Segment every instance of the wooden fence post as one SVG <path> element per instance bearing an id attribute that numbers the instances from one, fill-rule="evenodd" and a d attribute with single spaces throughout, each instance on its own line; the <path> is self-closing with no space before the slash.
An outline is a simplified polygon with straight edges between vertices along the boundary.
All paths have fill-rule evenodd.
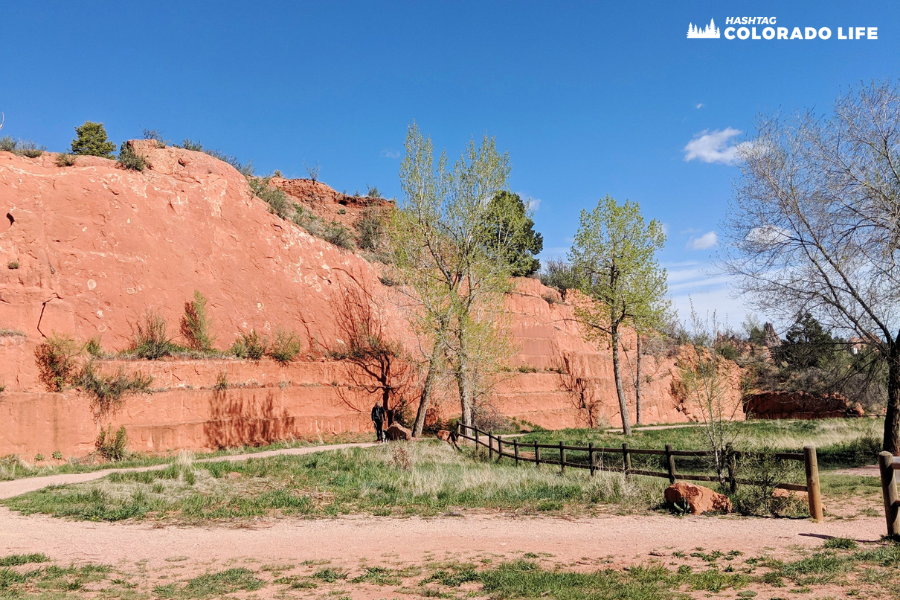
<path id="1" fill-rule="evenodd" d="M 727 468 L 729 485 L 731 493 L 734 494 L 737 486 L 736 481 L 736 462 L 732 444 L 728 442 L 725 449 L 725 457 Z"/>
<path id="2" fill-rule="evenodd" d="M 479 441 L 479 432 L 478 427 L 474 428 L 475 449 L 476 457 L 480 456 Z"/>
<path id="3" fill-rule="evenodd" d="M 497 438 L 497 449 L 498 455 L 497 462 L 499 463 L 502 459 L 503 455 L 502 448 L 502 436 L 498 435 Z"/>
<path id="4" fill-rule="evenodd" d="M 489 460 L 493 460 L 493 437 L 491 433 L 488 433 L 488 437 L 487 441 L 488 445 L 488 451 L 489 457 L 488 455 Z"/>
<path id="5" fill-rule="evenodd" d="M 589 442 L 588 447 L 589 457 L 590 473 L 591 477 L 595 475 L 595 458 L 594 454 L 593 443 Z"/>
<path id="6" fill-rule="evenodd" d="M 893 456 L 890 452 L 884 451 L 879 454 L 879 462 L 887 528 L 889 537 L 896 537 L 900 536 L 900 511 L 898 511 L 897 492 L 895 473 L 893 466 Z"/>
<path id="7" fill-rule="evenodd" d="M 628 450 L 628 444 L 624 441 L 622 445 L 623 457 L 623 464 L 624 472 L 626 476 L 630 477 L 631 467 L 631 459 L 630 454 Z"/>
<path id="8" fill-rule="evenodd" d="M 535 441 L 534 444 L 535 460 L 535 464 L 537 468 L 538 466 L 539 468 L 541 459 L 540 458 L 540 448 L 537 441 Z"/>
<path id="9" fill-rule="evenodd" d="M 565 460 L 566 454 L 562 440 L 559 443 L 560 462 L 561 470 L 561 474 L 565 472 Z"/>
<path id="10" fill-rule="evenodd" d="M 671 453 L 672 449 L 673 449 L 671 444 L 665 444 L 665 454 L 666 460 L 669 479 L 670 483 L 674 483 L 676 478 L 675 463 L 675 457 Z"/>
<path id="11" fill-rule="evenodd" d="M 516 439 L 515 438 L 513 444 L 514 448 L 515 466 L 518 467 L 519 465 L 519 452 L 518 443 Z"/>
<path id="12" fill-rule="evenodd" d="M 820 522 L 823 520 L 823 512 L 817 462 L 817 456 L 815 447 L 806 445 L 803 449 L 805 470 L 806 474 L 809 509 L 810 514 L 815 521 Z"/>

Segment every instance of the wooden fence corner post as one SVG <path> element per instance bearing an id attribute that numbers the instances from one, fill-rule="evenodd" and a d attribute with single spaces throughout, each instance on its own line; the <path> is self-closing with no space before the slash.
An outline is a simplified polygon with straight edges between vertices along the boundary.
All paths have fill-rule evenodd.
<path id="1" fill-rule="evenodd" d="M 566 454 L 564 446 L 562 441 L 559 442 L 560 464 L 561 470 L 561 474 L 565 472 L 565 462 Z"/>
<path id="2" fill-rule="evenodd" d="M 669 481 L 670 479 L 670 484 L 675 482 L 676 477 L 675 462 L 675 457 L 671 453 L 673 449 L 672 444 L 665 444 L 665 454 L 667 466 Z"/>
<path id="3" fill-rule="evenodd" d="M 885 510 L 885 514 L 888 536 L 895 538 L 900 536 L 900 522 L 897 499 L 897 491 L 895 473 L 893 466 L 894 457 L 890 452 L 884 451 L 879 454 L 879 463 Z"/>
<path id="4" fill-rule="evenodd" d="M 729 485 L 731 493 L 734 494 L 737 486 L 736 481 L 736 463 L 734 451 L 731 443 L 727 443 L 725 450 L 725 457 L 727 468 Z"/>
<path id="5" fill-rule="evenodd" d="M 817 462 L 817 456 L 815 447 L 806 445 L 803 449 L 805 470 L 806 474 L 809 509 L 811 517 L 817 522 L 822 522 L 823 518 L 823 512 Z"/>
<path id="6" fill-rule="evenodd" d="M 517 468 L 519 465 L 519 452 L 518 443 L 516 439 L 514 439 L 513 445 L 514 449 L 515 465 Z"/>
<path id="7" fill-rule="evenodd" d="M 497 462 L 499 463 L 501 460 L 503 456 L 502 447 L 502 436 L 498 435 L 497 438 L 497 449 L 498 455 Z"/>
<path id="8" fill-rule="evenodd" d="M 536 468 L 540 466 L 541 459 L 540 456 L 540 448 L 537 441 L 534 442 L 535 462 Z"/>
<path id="9" fill-rule="evenodd" d="M 589 459 L 590 471 L 590 475 L 593 476 L 595 475 L 595 458 L 593 446 L 593 442 L 589 442 L 588 447 Z"/>

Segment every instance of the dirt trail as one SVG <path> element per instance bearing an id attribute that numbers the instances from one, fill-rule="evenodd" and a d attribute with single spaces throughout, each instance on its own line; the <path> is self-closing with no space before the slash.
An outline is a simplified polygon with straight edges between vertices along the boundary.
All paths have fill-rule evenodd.
<path id="1" fill-rule="evenodd" d="M 78 483 L 95 480 L 115 472 L 135 472 L 161 470 L 167 468 L 172 462 L 152 466 L 116 469 L 114 468 L 76 474 L 65 474 L 26 478 L 10 481 L 0 482 L 0 499 L 8 498 L 51 486 Z M 264 458 L 282 455 L 298 455 L 357 447 L 364 448 L 374 446 L 376 443 L 350 443 L 340 444 L 281 449 L 253 453 L 219 456 L 221 457 L 195 459 L 195 463 L 228 461 L 233 462 L 256 458 Z"/>
<path id="2" fill-rule="evenodd" d="M 526 552 L 552 554 L 556 562 L 574 564 L 584 559 L 611 558 L 614 564 L 631 564 L 679 550 L 689 553 L 697 548 L 722 551 L 739 550 L 748 556 L 763 553 L 786 554 L 792 546 L 816 547 L 831 536 L 853 538 L 862 543 L 879 541 L 884 527 L 883 518 L 867 517 L 816 524 L 808 520 L 743 519 L 734 517 L 678 517 L 663 515 L 613 516 L 575 519 L 478 515 L 432 518 L 355 517 L 311 520 L 292 518 L 259 520 L 243 526 L 182 527 L 135 523 L 94 523 L 64 520 L 43 516 L 21 516 L 2 507 L 0 511 L 0 554 L 42 552 L 59 561 L 89 561 L 110 564 L 148 560 L 148 566 L 162 565 L 167 558 L 179 557 L 203 563 L 244 559 L 275 561 L 329 560 L 345 564 L 388 557 L 392 562 L 419 563 L 427 552 L 439 558 L 447 553 L 462 557 L 483 554 L 518 556 Z"/>

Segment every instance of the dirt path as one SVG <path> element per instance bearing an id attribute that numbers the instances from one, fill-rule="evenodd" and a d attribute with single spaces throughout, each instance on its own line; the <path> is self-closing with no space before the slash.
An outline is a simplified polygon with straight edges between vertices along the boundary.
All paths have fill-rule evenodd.
<path id="1" fill-rule="evenodd" d="M 148 566 L 162 566 L 166 559 L 181 558 L 202 563 L 242 560 L 281 561 L 328 560 L 351 565 L 362 559 L 409 563 L 421 562 L 426 553 L 439 558 L 446 556 L 504 555 L 514 557 L 526 552 L 551 554 L 556 562 L 574 564 L 580 561 L 607 558 L 614 564 L 632 564 L 679 550 L 689 553 L 697 549 L 728 551 L 739 550 L 746 555 L 787 553 L 794 546 L 815 547 L 831 536 L 852 538 L 862 543 L 878 542 L 885 526 L 881 518 L 865 517 L 817 524 L 805 519 L 792 520 L 725 517 L 679 517 L 663 515 L 618 516 L 574 519 L 480 515 L 432 518 L 355 517 L 312 520 L 289 518 L 260 520 L 242 526 L 186 527 L 70 521 L 37 515 L 25 517 L 1 508 L 0 513 L 0 554 L 42 552 L 59 561 L 87 561 L 113 564 L 147 561 Z"/>
<path id="2" fill-rule="evenodd" d="M 859 467 L 839 469 L 832 472 L 834 474 L 842 475 L 859 476 L 880 477 L 880 470 L 878 465 L 867 465 Z"/>
<path id="3" fill-rule="evenodd" d="M 166 468 L 172 463 L 166 463 L 157 465 L 143 467 L 119 469 L 114 468 L 76 474 L 63 474 L 19 479 L 0 483 L 0 499 L 8 498 L 51 486 L 78 483 L 95 480 L 115 472 L 135 472 L 161 470 Z M 364 448 L 374 446 L 376 443 L 348 443 L 273 450 L 253 453 L 229 455 L 212 458 L 197 459 L 193 462 L 199 463 L 228 461 L 232 462 L 241 461 L 253 458 L 264 458 L 282 455 L 300 455 L 355 447 Z"/>

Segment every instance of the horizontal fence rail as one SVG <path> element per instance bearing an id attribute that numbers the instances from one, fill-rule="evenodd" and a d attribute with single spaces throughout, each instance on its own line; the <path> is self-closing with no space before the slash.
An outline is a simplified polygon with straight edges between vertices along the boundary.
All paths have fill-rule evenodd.
<path id="1" fill-rule="evenodd" d="M 543 464 L 559 466 L 562 473 L 567 467 L 589 470 L 592 476 L 598 471 L 608 471 L 623 472 L 626 476 L 635 475 L 666 478 L 673 484 L 677 479 L 690 481 L 719 482 L 719 477 L 710 475 L 679 473 L 676 467 L 676 457 L 700 458 L 714 456 L 716 452 L 696 450 L 677 450 L 668 444 L 662 449 L 630 448 L 626 442 L 619 447 L 599 447 L 590 443 L 586 446 L 567 445 L 561 441 L 557 444 L 520 442 L 516 439 L 504 440 L 502 436 L 481 430 L 476 427 L 459 424 L 457 428 L 457 438 L 473 441 L 477 452 L 479 447 L 487 447 L 488 459 L 500 461 L 503 457 L 513 458 L 517 467 L 520 461 L 533 463 L 537 466 Z M 763 453 L 734 451 L 729 444 L 723 454 L 728 475 L 725 479 L 733 493 L 738 485 L 755 485 L 759 483 L 736 476 L 736 459 L 772 457 L 779 460 L 803 462 L 807 484 L 777 483 L 774 488 L 807 493 L 810 515 L 817 521 L 823 521 L 823 512 L 815 447 L 805 446 L 802 453 L 777 453 L 767 455 Z M 632 456 L 664 456 L 665 471 L 632 468 Z M 603 462 L 606 455 L 621 456 L 622 468 L 614 468 Z M 567 452 L 588 453 L 588 462 L 576 462 L 567 459 Z M 890 469 L 900 469 L 900 458 L 894 458 Z"/>

